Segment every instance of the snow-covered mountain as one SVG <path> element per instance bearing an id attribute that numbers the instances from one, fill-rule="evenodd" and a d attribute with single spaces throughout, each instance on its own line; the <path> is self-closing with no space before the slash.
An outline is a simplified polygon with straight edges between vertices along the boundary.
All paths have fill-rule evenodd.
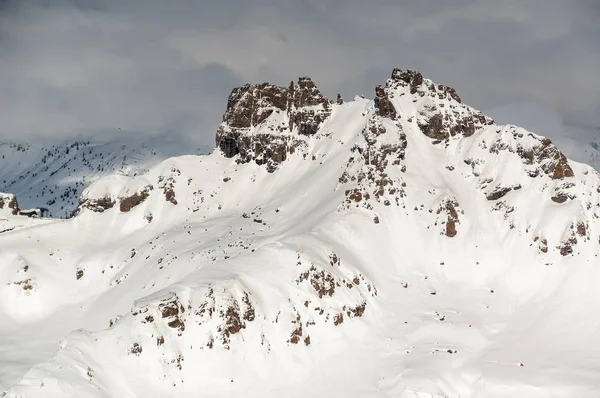
<path id="1" fill-rule="evenodd" d="M 199 154 L 202 150 L 178 137 L 167 134 L 145 138 L 137 136 L 134 140 L 123 135 L 108 139 L 97 139 L 93 141 L 88 139 L 72 140 L 51 143 L 31 140 L 27 143 L 7 142 L 0 142 L 0 191 L 16 194 L 23 209 L 44 208 L 48 210 L 48 216 L 68 218 L 78 206 L 78 199 L 85 188 L 94 181 L 104 176 L 115 174 L 133 176 L 147 172 L 149 168 L 170 157 L 186 154 Z"/>
<path id="2" fill-rule="evenodd" d="M 597 287 L 600 226 L 600 176 L 592 167 L 569 160 L 549 140 L 514 126 L 502 126 L 462 102 L 455 90 L 423 78 L 420 73 L 395 69 L 385 85 L 376 88 L 377 110 L 372 100 L 357 97 L 350 102 L 327 100 L 309 78 L 303 78 L 288 88 L 264 84 L 243 86 L 232 91 L 216 139 L 217 149 L 209 155 L 170 158 L 141 176 L 105 176 L 84 191 L 76 217 L 68 220 L 30 219 L 3 213 L 17 227 L 0 235 L 0 383 L 7 397 L 283 397 L 595 397 L 600 389 L 597 338 L 600 316 L 594 309 L 600 297 Z"/>

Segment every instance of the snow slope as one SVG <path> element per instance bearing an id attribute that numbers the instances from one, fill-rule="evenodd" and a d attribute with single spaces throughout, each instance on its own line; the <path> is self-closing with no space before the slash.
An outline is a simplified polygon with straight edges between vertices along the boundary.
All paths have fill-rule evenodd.
<path id="1" fill-rule="evenodd" d="M 453 90 L 408 72 L 395 71 L 384 87 L 378 89 L 379 112 L 365 98 L 330 106 L 330 113 L 313 136 L 298 134 L 299 129 L 268 129 L 288 122 L 295 111 L 271 112 L 257 127 L 222 129 L 236 135 L 237 145 L 269 133 L 294 146 L 266 163 L 258 145 L 228 159 L 219 148 L 208 156 L 185 156 L 168 159 L 141 176 L 106 176 L 85 189 L 78 215 L 70 220 L 29 220 L 30 225 L 0 234 L 0 317 L 0 383 L 7 397 L 222 397 L 242 394 L 246 397 L 595 397 L 600 386 L 596 336 L 600 315 L 593 309 L 600 298 L 594 282 L 598 277 L 600 177 L 591 167 L 568 160 L 547 140 L 514 126 L 499 126 L 462 102 Z"/>
<path id="2" fill-rule="evenodd" d="M 56 143 L 37 142 L 33 141 L 27 143 L 5 142 L 0 143 L 0 191 L 14 193 L 23 208 L 48 208 L 50 217 L 69 218 L 77 207 L 79 197 L 84 189 L 92 182 L 104 176 L 115 174 L 130 175 L 142 174 L 155 165 L 169 157 L 187 154 L 199 154 L 200 150 L 184 140 L 168 135 L 147 138 L 105 137 L 92 140 L 72 140 Z"/>

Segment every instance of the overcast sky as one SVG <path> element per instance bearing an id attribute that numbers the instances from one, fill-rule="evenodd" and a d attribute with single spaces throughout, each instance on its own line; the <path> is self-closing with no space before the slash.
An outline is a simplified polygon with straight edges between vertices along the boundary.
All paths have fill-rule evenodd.
<path id="1" fill-rule="evenodd" d="M 600 127 L 600 0 L 219 0 L 0 0 L 0 137 L 21 138 L 29 135 L 62 138 L 120 128 L 130 134 L 172 132 L 196 136 L 201 142 L 212 143 L 231 88 L 244 83 L 268 81 L 285 85 L 302 74 L 311 76 L 326 94 L 332 97 L 339 91 L 348 99 L 359 93 L 372 98 L 374 85 L 385 82 L 394 67 L 419 70 L 427 77 L 455 88 L 469 105 L 491 112 L 525 102 L 552 109 L 565 123 Z"/>

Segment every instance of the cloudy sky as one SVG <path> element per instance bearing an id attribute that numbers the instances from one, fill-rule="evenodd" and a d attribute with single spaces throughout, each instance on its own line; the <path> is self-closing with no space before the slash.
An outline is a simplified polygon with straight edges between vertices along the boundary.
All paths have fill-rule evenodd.
<path id="1" fill-rule="evenodd" d="M 550 112 L 566 124 L 600 128 L 600 0 L 219 0 L 0 0 L 0 138 L 19 138 L 33 136 L 64 138 L 120 128 L 130 134 L 180 133 L 195 137 L 201 142 L 212 143 L 215 129 L 225 108 L 227 96 L 233 87 L 247 82 L 267 81 L 284 84 L 301 75 L 310 75 L 328 96 L 333 96 L 339 91 L 348 99 L 359 93 L 372 97 L 374 85 L 385 82 L 393 67 L 420 70 L 425 76 L 455 88 L 467 103 L 510 120 L 511 110 L 528 109 L 520 104 L 534 104 L 546 112 L 521 112 L 517 121 L 533 125 Z"/>

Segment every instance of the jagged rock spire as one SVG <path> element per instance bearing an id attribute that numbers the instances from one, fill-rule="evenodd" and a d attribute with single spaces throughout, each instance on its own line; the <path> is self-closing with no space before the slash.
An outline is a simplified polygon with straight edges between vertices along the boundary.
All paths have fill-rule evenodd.
<path id="1" fill-rule="evenodd" d="M 216 143 L 226 157 L 240 156 L 239 162 L 245 163 L 253 160 L 260 164 L 267 163 L 270 171 L 274 170 L 277 164 L 286 159 L 287 153 L 294 152 L 298 140 L 297 135 L 310 136 L 316 133 L 321 123 L 330 115 L 332 102 L 322 94 L 310 77 L 299 77 L 297 84 L 292 81 L 287 88 L 266 83 L 252 85 L 248 84 L 234 89 L 230 94 L 225 114 L 217 132 Z"/>

